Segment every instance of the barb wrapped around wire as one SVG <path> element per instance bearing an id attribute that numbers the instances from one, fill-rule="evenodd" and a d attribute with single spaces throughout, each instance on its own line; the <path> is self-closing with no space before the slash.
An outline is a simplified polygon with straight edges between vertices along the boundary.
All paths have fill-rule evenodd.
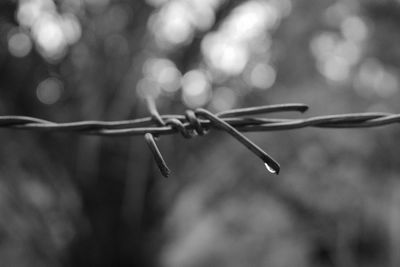
<path id="1" fill-rule="evenodd" d="M 259 132 L 281 130 L 289 130 L 308 127 L 335 128 L 360 128 L 381 126 L 400 122 L 400 114 L 382 113 L 357 113 L 320 116 L 302 119 L 284 119 L 251 117 L 249 116 L 280 112 L 286 112 L 290 111 L 305 112 L 309 106 L 302 104 L 287 104 L 271 105 L 229 110 L 214 114 L 204 109 L 189 110 L 183 115 L 160 115 L 152 98 L 148 98 L 146 103 L 151 116 L 139 119 L 115 121 L 84 121 L 61 123 L 25 116 L 0 116 L 0 127 L 7 128 L 48 131 L 71 132 L 82 134 L 106 136 L 130 136 L 143 135 L 149 147 L 163 176 L 168 177 L 170 171 L 157 146 L 156 141 L 161 135 L 167 135 L 179 133 L 186 138 L 205 135 L 212 129 L 223 130 L 235 138 L 263 161 L 270 172 L 278 174 L 280 170 L 279 164 L 263 150 L 244 136 L 241 132 Z"/>

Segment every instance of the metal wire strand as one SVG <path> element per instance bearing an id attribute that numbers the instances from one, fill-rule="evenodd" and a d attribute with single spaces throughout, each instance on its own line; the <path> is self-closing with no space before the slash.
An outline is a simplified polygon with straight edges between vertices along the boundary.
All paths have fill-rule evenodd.
<path id="1" fill-rule="evenodd" d="M 164 126 L 165 124 L 164 120 L 163 119 L 159 113 L 154 100 L 152 97 L 146 97 L 147 107 L 151 115 L 152 120 L 156 122 L 159 126 Z"/>
<path id="2" fill-rule="evenodd" d="M 193 137 L 194 135 L 193 131 L 184 125 L 180 120 L 176 119 L 173 118 L 166 121 L 166 125 L 170 126 L 174 129 L 175 129 L 185 138 L 189 139 Z"/>
<path id="3" fill-rule="evenodd" d="M 166 178 L 170 175 L 170 170 L 167 165 L 157 145 L 153 134 L 151 133 L 146 133 L 144 137 L 147 144 L 159 169 L 162 175 Z M 167 125 L 166 124 L 163 119 L 160 115 L 155 104 L 155 102 L 153 98 L 149 97 L 146 98 L 147 103 L 147 107 L 151 115 L 152 120 L 156 122 L 159 126 L 162 126 Z"/>
<path id="4" fill-rule="evenodd" d="M 154 137 L 151 133 L 146 133 L 144 137 L 149 148 L 152 153 L 156 163 L 162 175 L 167 178 L 170 174 L 171 172 L 162 156 L 162 155 L 156 144 Z"/>
<path id="5" fill-rule="evenodd" d="M 210 112 L 204 109 L 196 109 L 195 114 L 207 118 L 217 126 L 223 129 L 235 138 L 240 142 L 263 161 L 266 165 L 267 169 L 274 173 L 279 174 L 280 168 L 279 164 L 269 155 L 259 147 L 251 141 L 230 125 L 219 118 Z"/>
<path id="6" fill-rule="evenodd" d="M 223 130 L 231 134 L 265 162 L 267 167 L 272 171 L 279 173 L 279 164 L 260 148 L 243 136 L 240 132 L 258 132 L 284 130 L 290 130 L 308 127 L 331 128 L 357 128 L 376 127 L 393 124 L 400 122 L 400 114 L 384 113 L 357 113 L 319 116 L 302 119 L 287 119 L 250 117 L 254 115 L 268 114 L 274 112 L 284 112 L 293 111 L 304 112 L 309 108 L 303 104 L 284 104 L 237 109 L 221 112 L 214 115 L 205 109 L 199 109 L 195 111 L 186 111 L 185 115 L 170 114 L 160 115 L 153 99 L 147 99 L 147 106 L 151 116 L 132 120 L 106 121 L 98 121 L 94 120 L 60 123 L 27 116 L 0 116 L 0 128 L 9 128 L 25 130 L 69 132 L 81 134 L 107 136 L 132 136 L 139 135 L 144 136 L 162 174 L 166 174 L 169 169 L 156 144 L 155 138 L 161 135 L 169 135 L 179 133 L 187 138 L 206 134 L 210 129 Z"/>
<path id="7" fill-rule="evenodd" d="M 203 136 L 206 134 L 208 130 L 204 128 L 200 121 L 197 117 L 193 110 L 188 110 L 185 112 L 185 116 L 190 125 L 193 127 L 197 135 Z"/>
<path id="8" fill-rule="evenodd" d="M 63 123 L 54 122 L 30 117 L 10 115 L 12 116 L 0 116 L 0 127 L 29 130 L 69 132 L 74 132 L 82 134 L 109 136 L 120 136 L 143 135 L 148 132 L 157 135 L 168 135 L 178 133 L 178 129 L 168 126 L 156 126 L 151 117 L 130 120 L 112 121 L 83 121 Z M 265 118 L 221 118 L 221 119 L 242 132 L 257 132 L 283 130 L 290 130 L 308 127 L 333 128 L 359 128 L 374 127 L 393 124 L 400 122 L 400 114 L 382 113 L 355 113 L 351 114 L 344 114 L 314 117 L 303 119 L 287 119 Z M 186 121 L 185 116 L 168 114 L 170 115 L 160 115 L 164 121 L 173 118 L 182 122 L 184 127 L 188 129 L 194 128 L 191 124 Z M 198 120 L 204 128 L 208 128 L 212 125 L 208 119 Z"/>
<path id="9" fill-rule="evenodd" d="M 244 116 L 251 115 L 264 114 L 278 112 L 282 112 L 295 111 L 303 113 L 308 110 L 308 106 L 304 104 L 293 103 L 289 103 L 287 104 L 268 105 L 262 106 L 245 108 L 229 110 L 227 111 L 223 111 L 216 114 L 219 117 L 223 117 Z"/>

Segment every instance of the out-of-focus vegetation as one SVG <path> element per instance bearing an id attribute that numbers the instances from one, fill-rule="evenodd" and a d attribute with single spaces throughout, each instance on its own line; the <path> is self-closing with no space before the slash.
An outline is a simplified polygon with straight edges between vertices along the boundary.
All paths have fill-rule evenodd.
<path id="1" fill-rule="evenodd" d="M 397 152 L 399 128 L 394 125 L 377 129 L 330 130 L 313 129 L 253 134 L 249 136 L 278 159 L 283 167 L 278 177 L 268 174 L 258 160 L 222 132 L 188 141 L 179 136 L 162 137 L 160 147 L 173 171 L 170 180 L 162 179 L 141 137 L 104 138 L 55 133 L 35 133 L 1 129 L 0 168 L 0 260 L 2 266 L 273 266 L 400 266 L 400 164 Z M 155 98 L 161 113 L 179 113 L 188 108 L 205 107 L 214 112 L 237 107 L 302 101 L 312 107 L 306 116 L 351 112 L 376 111 L 399 113 L 400 21 L 400 2 L 393 0 L 378 1 L 328 0 L 169 0 L 126 1 L 112 0 L 9 0 L 0 2 L 0 113 L 35 116 L 56 121 L 71 121 L 91 119 L 114 120 L 148 116 L 142 99 L 149 95 Z"/>

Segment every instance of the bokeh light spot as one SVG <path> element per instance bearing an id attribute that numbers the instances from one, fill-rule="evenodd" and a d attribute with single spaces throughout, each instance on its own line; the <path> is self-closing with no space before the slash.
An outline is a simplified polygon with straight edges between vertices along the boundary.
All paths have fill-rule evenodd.
<path id="1" fill-rule="evenodd" d="M 59 100 L 62 94 L 63 88 L 63 83 L 58 79 L 54 77 L 50 77 L 42 81 L 38 86 L 36 91 L 37 97 L 42 103 L 47 104 L 49 105 L 54 104 Z"/>
<path id="2" fill-rule="evenodd" d="M 20 1 L 16 15 L 16 18 L 22 26 L 31 32 L 31 39 L 35 44 L 39 53 L 47 60 L 51 62 L 59 60 L 66 54 L 68 45 L 76 43 L 80 39 L 82 32 L 81 26 L 77 17 L 72 13 L 60 14 L 53 0 L 23 0 L 25 1 Z M 95 1 L 99 3 L 103 1 Z"/>
<path id="3" fill-rule="evenodd" d="M 193 34 L 193 29 L 190 22 L 191 18 L 189 17 L 191 13 L 187 8 L 186 4 L 182 2 L 170 2 L 162 8 L 150 25 L 152 30 L 155 35 L 161 42 L 161 44 L 165 43 L 168 45 L 179 45 L 185 43 L 190 40 Z"/>
<path id="4" fill-rule="evenodd" d="M 236 75 L 241 73 L 245 67 L 247 63 L 248 59 L 248 53 L 244 46 L 226 39 L 226 36 L 219 34 L 214 33 L 207 35 L 203 41 L 202 45 L 202 49 L 205 56 L 211 66 L 229 75 Z"/>
<path id="5" fill-rule="evenodd" d="M 33 26 L 32 31 L 35 38 L 39 46 L 42 50 L 42 54 L 46 57 L 53 59 L 61 58 L 64 54 L 67 46 L 67 41 L 64 34 L 60 24 L 54 16 L 50 15 L 46 15 L 38 19 Z"/>
<path id="6" fill-rule="evenodd" d="M 320 72 L 328 79 L 332 81 L 340 82 L 345 80 L 347 79 L 349 75 L 350 67 L 348 63 L 344 58 L 340 57 L 332 57 L 327 60 L 321 64 L 317 64 L 317 67 Z"/>
<path id="7" fill-rule="evenodd" d="M 280 22 L 283 15 L 281 11 L 286 9 L 290 9 L 290 5 L 284 4 L 282 5 L 275 1 L 263 1 L 251 0 L 241 4 L 233 10 L 217 31 L 207 34 L 203 40 L 201 46 L 204 57 L 206 62 L 213 71 L 215 75 L 225 76 L 233 76 L 241 74 L 245 68 L 252 55 L 262 51 L 266 54 L 270 54 L 268 43 L 264 43 L 270 34 L 269 31 L 274 30 Z M 265 87 L 265 85 L 259 87 Z"/>
<path id="8" fill-rule="evenodd" d="M 246 80 L 250 85 L 259 89 L 267 89 L 271 87 L 275 82 L 276 78 L 276 72 L 274 68 L 268 64 L 262 63 L 257 63 L 245 77 Z"/>
<path id="9" fill-rule="evenodd" d="M 316 59 L 318 71 L 329 80 L 339 82 L 346 80 L 349 76 L 352 69 L 360 61 L 362 54 L 362 46 L 354 41 L 339 36 L 338 34 L 329 32 L 322 32 L 311 40 L 310 47 L 312 53 Z"/>
<path id="10" fill-rule="evenodd" d="M 143 77 L 138 83 L 136 88 L 137 92 L 140 97 L 145 98 L 149 97 L 156 98 L 160 95 L 161 92 L 159 84 L 153 80 L 148 78 L 149 77 Z"/>
<path id="11" fill-rule="evenodd" d="M 270 29 L 274 27 L 277 23 L 279 18 L 279 13 L 277 9 L 273 6 L 265 2 L 257 1 L 249 1 L 236 8 L 230 18 L 225 25 L 225 30 L 229 31 L 235 38 L 241 40 L 253 38 L 255 37 L 266 29 Z"/>
<path id="12" fill-rule="evenodd" d="M 54 12 L 55 10 L 55 5 L 53 1 L 49 0 L 26 0 L 20 2 L 19 7 L 17 11 L 16 17 L 20 24 L 27 27 L 31 27 L 36 21 L 38 19 L 45 13 L 50 12 Z"/>
<path id="13" fill-rule="evenodd" d="M 8 41 L 8 47 L 9 51 L 13 56 L 18 57 L 24 57 L 29 54 L 32 48 L 32 42 L 30 38 L 27 34 L 20 32 L 18 32 L 11 35 Z"/>
<path id="14" fill-rule="evenodd" d="M 82 32 L 81 27 L 79 23 L 77 18 L 72 14 L 66 14 L 62 16 L 61 23 L 61 28 L 65 37 L 66 41 L 70 44 L 74 44 L 75 43 L 80 39 Z"/>
<path id="15" fill-rule="evenodd" d="M 358 42 L 362 41 L 366 39 L 368 35 L 368 28 L 364 21 L 359 17 L 355 16 L 350 16 L 352 17 L 348 17 L 342 22 L 341 26 L 341 30 L 343 34 L 347 39 L 352 40 L 356 42 Z"/>
<path id="16" fill-rule="evenodd" d="M 211 4 L 206 1 L 191 0 L 188 4 L 190 4 L 191 9 L 193 13 L 192 19 L 191 23 L 199 30 L 200 30 L 204 31 L 208 29 L 214 24 L 215 20 L 215 16 L 214 11 Z"/>
<path id="17" fill-rule="evenodd" d="M 193 70 L 188 72 L 183 76 L 182 81 L 182 91 L 183 89 L 182 96 L 183 100 L 187 106 L 193 108 L 202 106 L 206 104 L 210 100 L 211 94 L 211 87 L 208 78 L 204 72 L 200 70 Z"/>
<path id="18" fill-rule="evenodd" d="M 162 69 L 157 78 L 158 78 L 158 82 L 161 84 L 162 88 L 164 91 L 172 93 L 177 91 L 178 90 L 180 86 L 179 82 L 181 75 L 181 73 L 175 68 L 171 67 L 167 67 L 163 69 Z"/>
<path id="19" fill-rule="evenodd" d="M 143 73 L 150 78 L 157 82 L 164 91 L 170 93 L 176 92 L 180 87 L 181 72 L 177 69 L 175 65 L 171 60 L 163 58 L 153 58 L 146 60 L 143 69 Z"/>
<path id="20" fill-rule="evenodd" d="M 394 74 L 390 72 L 376 59 L 371 58 L 365 60 L 361 65 L 357 74 L 354 80 L 354 86 L 357 92 L 361 95 L 368 97 L 375 95 L 383 97 L 390 97 L 398 91 L 399 82 L 397 78 Z"/>
<path id="21" fill-rule="evenodd" d="M 349 9 L 344 2 L 340 1 L 336 1 L 335 3 L 327 8 L 324 13 L 324 17 L 326 22 L 330 25 L 335 27 L 341 24 L 345 19 L 345 18 L 349 16 L 350 11 Z"/>

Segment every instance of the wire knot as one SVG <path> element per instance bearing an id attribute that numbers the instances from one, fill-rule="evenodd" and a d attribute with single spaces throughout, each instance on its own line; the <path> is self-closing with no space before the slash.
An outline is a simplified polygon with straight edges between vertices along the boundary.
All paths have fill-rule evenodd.
<path id="1" fill-rule="evenodd" d="M 176 118 L 173 118 L 166 120 L 164 125 L 170 126 L 181 134 L 184 138 L 188 139 L 192 138 L 196 136 L 203 136 L 208 133 L 208 128 L 205 127 L 201 122 L 196 113 L 192 110 L 186 110 L 185 114 L 185 118 L 188 124 L 185 124 L 180 120 Z"/>
<path id="2" fill-rule="evenodd" d="M 354 113 L 319 116 L 302 119 L 286 119 L 253 117 L 249 115 L 258 115 L 277 112 L 297 111 L 303 113 L 309 108 L 304 104 L 293 103 L 242 108 L 224 111 L 214 114 L 204 109 L 187 110 L 184 115 L 159 115 L 153 99 L 147 98 L 147 107 L 152 117 L 118 121 L 100 121 L 94 120 L 59 123 L 26 116 L 0 116 L 0 128 L 12 128 L 17 129 L 74 132 L 82 134 L 109 136 L 143 135 L 151 151 L 162 174 L 167 177 L 170 172 L 156 144 L 160 135 L 179 133 L 186 138 L 205 135 L 212 128 L 225 131 L 235 138 L 263 161 L 267 170 L 277 175 L 280 169 L 279 164 L 264 151 L 240 133 L 243 132 L 289 130 L 308 127 L 333 128 L 360 128 L 375 127 L 397 123 L 400 123 L 400 114 L 386 113 Z"/>
<path id="3" fill-rule="evenodd" d="M 197 116 L 194 111 L 190 110 L 187 110 L 185 113 L 185 117 L 189 124 L 192 130 L 194 131 L 196 135 L 203 136 L 208 133 L 208 129 L 204 127 L 201 123 L 199 118 Z"/>
<path id="4" fill-rule="evenodd" d="M 302 104 L 290 104 L 263 106 L 259 107 L 238 109 L 234 110 L 226 111 L 214 114 L 205 109 L 187 110 L 185 116 L 171 115 L 161 116 L 158 111 L 153 98 L 147 98 L 147 106 L 151 116 L 151 122 L 159 127 L 172 132 L 179 132 L 183 137 L 188 139 L 197 136 L 202 136 L 208 133 L 209 128 L 217 128 L 226 132 L 236 139 L 257 156 L 264 162 L 267 169 L 271 172 L 277 174 L 279 173 L 280 167 L 278 163 L 262 149 L 252 142 L 235 128 L 241 126 L 243 127 L 256 126 L 260 121 L 263 125 L 265 121 L 249 118 L 240 119 L 236 116 L 241 116 L 261 114 L 283 111 L 295 111 L 304 112 L 308 107 Z M 156 129 L 145 131 L 145 139 L 162 174 L 166 177 L 169 175 L 170 171 L 164 160 L 160 151 L 158 148 L 153 134 L 157 136 Z"/>
<path id="5" fill-rule="evenodd" d="M 195 136 L 197 136 L 196 135 L 195 131 L 187 129 L 183 123 L 179 120 L 175 118 L 171 118 L 173 119 L 169 119 L 166 121 L 166 125 L 170 126 L 174 129 L 178 131 L 184 138 L 189 139 Z"/>

